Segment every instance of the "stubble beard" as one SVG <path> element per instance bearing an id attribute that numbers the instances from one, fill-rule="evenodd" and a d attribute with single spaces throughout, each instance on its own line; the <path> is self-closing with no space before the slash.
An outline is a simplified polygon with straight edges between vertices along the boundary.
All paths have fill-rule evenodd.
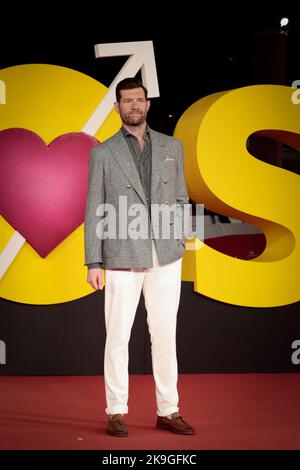
<path id="1" fill-rule="evenodd" d="M 142 114 L 138 117 L 130 117 L 130 115 L 121 115 L 123 123 L 129 126 L 136 127 L 137 127 L 143 124 L 146 120 L 146 116 L 144 113 L 140 113 Z"/>

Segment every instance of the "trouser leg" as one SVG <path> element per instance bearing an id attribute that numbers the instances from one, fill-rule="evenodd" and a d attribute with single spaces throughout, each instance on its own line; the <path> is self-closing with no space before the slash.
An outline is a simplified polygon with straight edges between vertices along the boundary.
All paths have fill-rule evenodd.
<path id="1" fill-rule="evenodd" d="M 107 407 L 105 411 L 107 414 L 128 413 L 128 347 L 131 331 L 140 297 L 143 282 L 144 272 L 136 272 L 113 270 L 105 270 L 105 312 L 106 338 L 104 364 L 105 390 Z"/>
<path id="2" fill-rule="evenodd" d="M 147 319 L 151 340 L 152 365 L 155 382 L 157 406 L 157 414 L 161 416 L 165 416 L 178 411 L 178 398 L 177 383 L 178 373 L 176 347 L 176 329 L 177 315 L 180 297 L 181 287 L 181 277 L 182 257 L 178 260 L 166 265 L 158 266 L 158 263 L 154 263 L 154 267 L 146 270 L 143 288 L 143 294 L 145 298 L 145 304 L 147 311 Z"/>

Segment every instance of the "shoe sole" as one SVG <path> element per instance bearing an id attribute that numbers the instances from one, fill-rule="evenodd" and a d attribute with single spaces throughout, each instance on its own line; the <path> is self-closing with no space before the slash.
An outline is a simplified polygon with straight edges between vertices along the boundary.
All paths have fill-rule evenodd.
<path id="1" fill-rule="evenodd" d="M 195 431 L 183 431 L 177 430 L 173 428 L 172 427 L 162 423 L 157 423 L 156 428 L 158 429 L 167 430 L 174 433 L 182 435 L 194 435 L 195 433 Z"/>
<path id="2" fill-rule="evenodd" d="M 115 437 L 126 437 L 128 436 L 128 432 L 119 433 L 113 432 L 107 430 L 106 433 L 108 435 Z"/>

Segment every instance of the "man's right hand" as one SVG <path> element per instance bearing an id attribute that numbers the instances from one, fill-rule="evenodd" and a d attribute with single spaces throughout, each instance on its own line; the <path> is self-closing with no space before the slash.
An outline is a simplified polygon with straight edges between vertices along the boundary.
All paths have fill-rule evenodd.
<path id="1" fill-rule="evenodd" d="M 88 269 L 87 282 L 96 290 L 102 290 L 104 286 L 104 270 L 100 268 L 91 268 L 93 269 Z"/>

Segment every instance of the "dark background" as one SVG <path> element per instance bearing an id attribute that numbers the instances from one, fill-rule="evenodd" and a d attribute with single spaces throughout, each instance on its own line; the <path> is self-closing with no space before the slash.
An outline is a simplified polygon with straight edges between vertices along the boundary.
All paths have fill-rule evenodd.
<path id="1" fill-rule="evenodd" d="M 105 6 L 101 3 L 87 3 L 70 6 L 64 10 L 61 5 L 49 4 L 32 8 L 28 4 L 15 6 L 4 5 L 1 17 L 1 43 L 0 66 L 4 67 L 26 63 L 48 63 L 68 67 L 87 74 L 109 86 L 127 58 L 95 59 L 94 44 L 101 43 L 153 40 L 161 97 L 153 100 L 149 119 L 154 128 L 172 133 L 177 121 L 186 108 L 196 100 L 211 93 L 259 83 L 279 83 L 279 66 L 281 70 L 281 82 L 287 85 L 300 78 L 300 14 L 295 3 L 291 6 L 274 7 L 274 2 L 256 5 L 251 3 L 221 7 L 215 3 L 209 8 L 203 3 L 173 5 L 149 3 L 128 3 Z M 280 19 L 284 16 L 289 17 L 290 22 L 284 41 L 280 41 Z"/>
<path id="2" fill-rule="evenodd" d="M 87 74 L 109 86 L 127 58 L 95 59 L 94 44 L 101 43 L 153 40 L 161 97 L 153 100 L 148 123 L 157 130 L 172 134 L 177 121 L 188 106 L 198 99 L 212 93 L 254 84 L 267 83 L 291 85 L 292 81 L 300 79 L 300 19 L 295 2 L 292 8 L 270 6 L 266 12 L 262 12 L 262 3 L 256 7 L 249 3 L 234 7 L 221 9 L 215 2 L 209 12 L 200 4 L 172 4 L 134 3 L 112 4 L 105 9 L 102 4 L 72 4 L 63 10 L 63 6 L 51 3 L 32 8 L 28 5 L 6 5 L 1 9 L 0 54 L 0 66 L 5 67 L 28 63 L 45 63 L 65 66 Z M 291 363 L 291 343 L 300 337 L 299 304 L 271 309 L 242 308 L 211 300 L 194 292 L 192 283 L 183 282 L 178 321 L 178 359 L 180 372 L 297 372 L 300 366 Z M 0 365 L 0 374 L 92 374 L 103 373 L 103 353 L 105 336 L 103 316 L 103 292 L 96 292 L 79 300 L 58 305 L 42 306 L 23 305 L 4 300 L 0 300 L 0 338 L 7 344 L 7 365 Z M 146 322 L 144 302 L 141 297 L 130 343 L 130 372 L 147 373 L 151 371 L 150 346 Z M 271 160 L 278 149 L 266 141 L 261 142 L 257 156 L 271 163 L 285 165 L 284 158 Z M 282 15 L 290 18 L 289 31 L 281 31 L 279 22 Z M 295 158 L 290 169 L 299 173 L 299 159 Z M 255 155 L 255 142 L 251 143 Z M 161 8 L 169 10 L 162 14 Z M 286 148 L 280 152 L 286 154 Z"/>

